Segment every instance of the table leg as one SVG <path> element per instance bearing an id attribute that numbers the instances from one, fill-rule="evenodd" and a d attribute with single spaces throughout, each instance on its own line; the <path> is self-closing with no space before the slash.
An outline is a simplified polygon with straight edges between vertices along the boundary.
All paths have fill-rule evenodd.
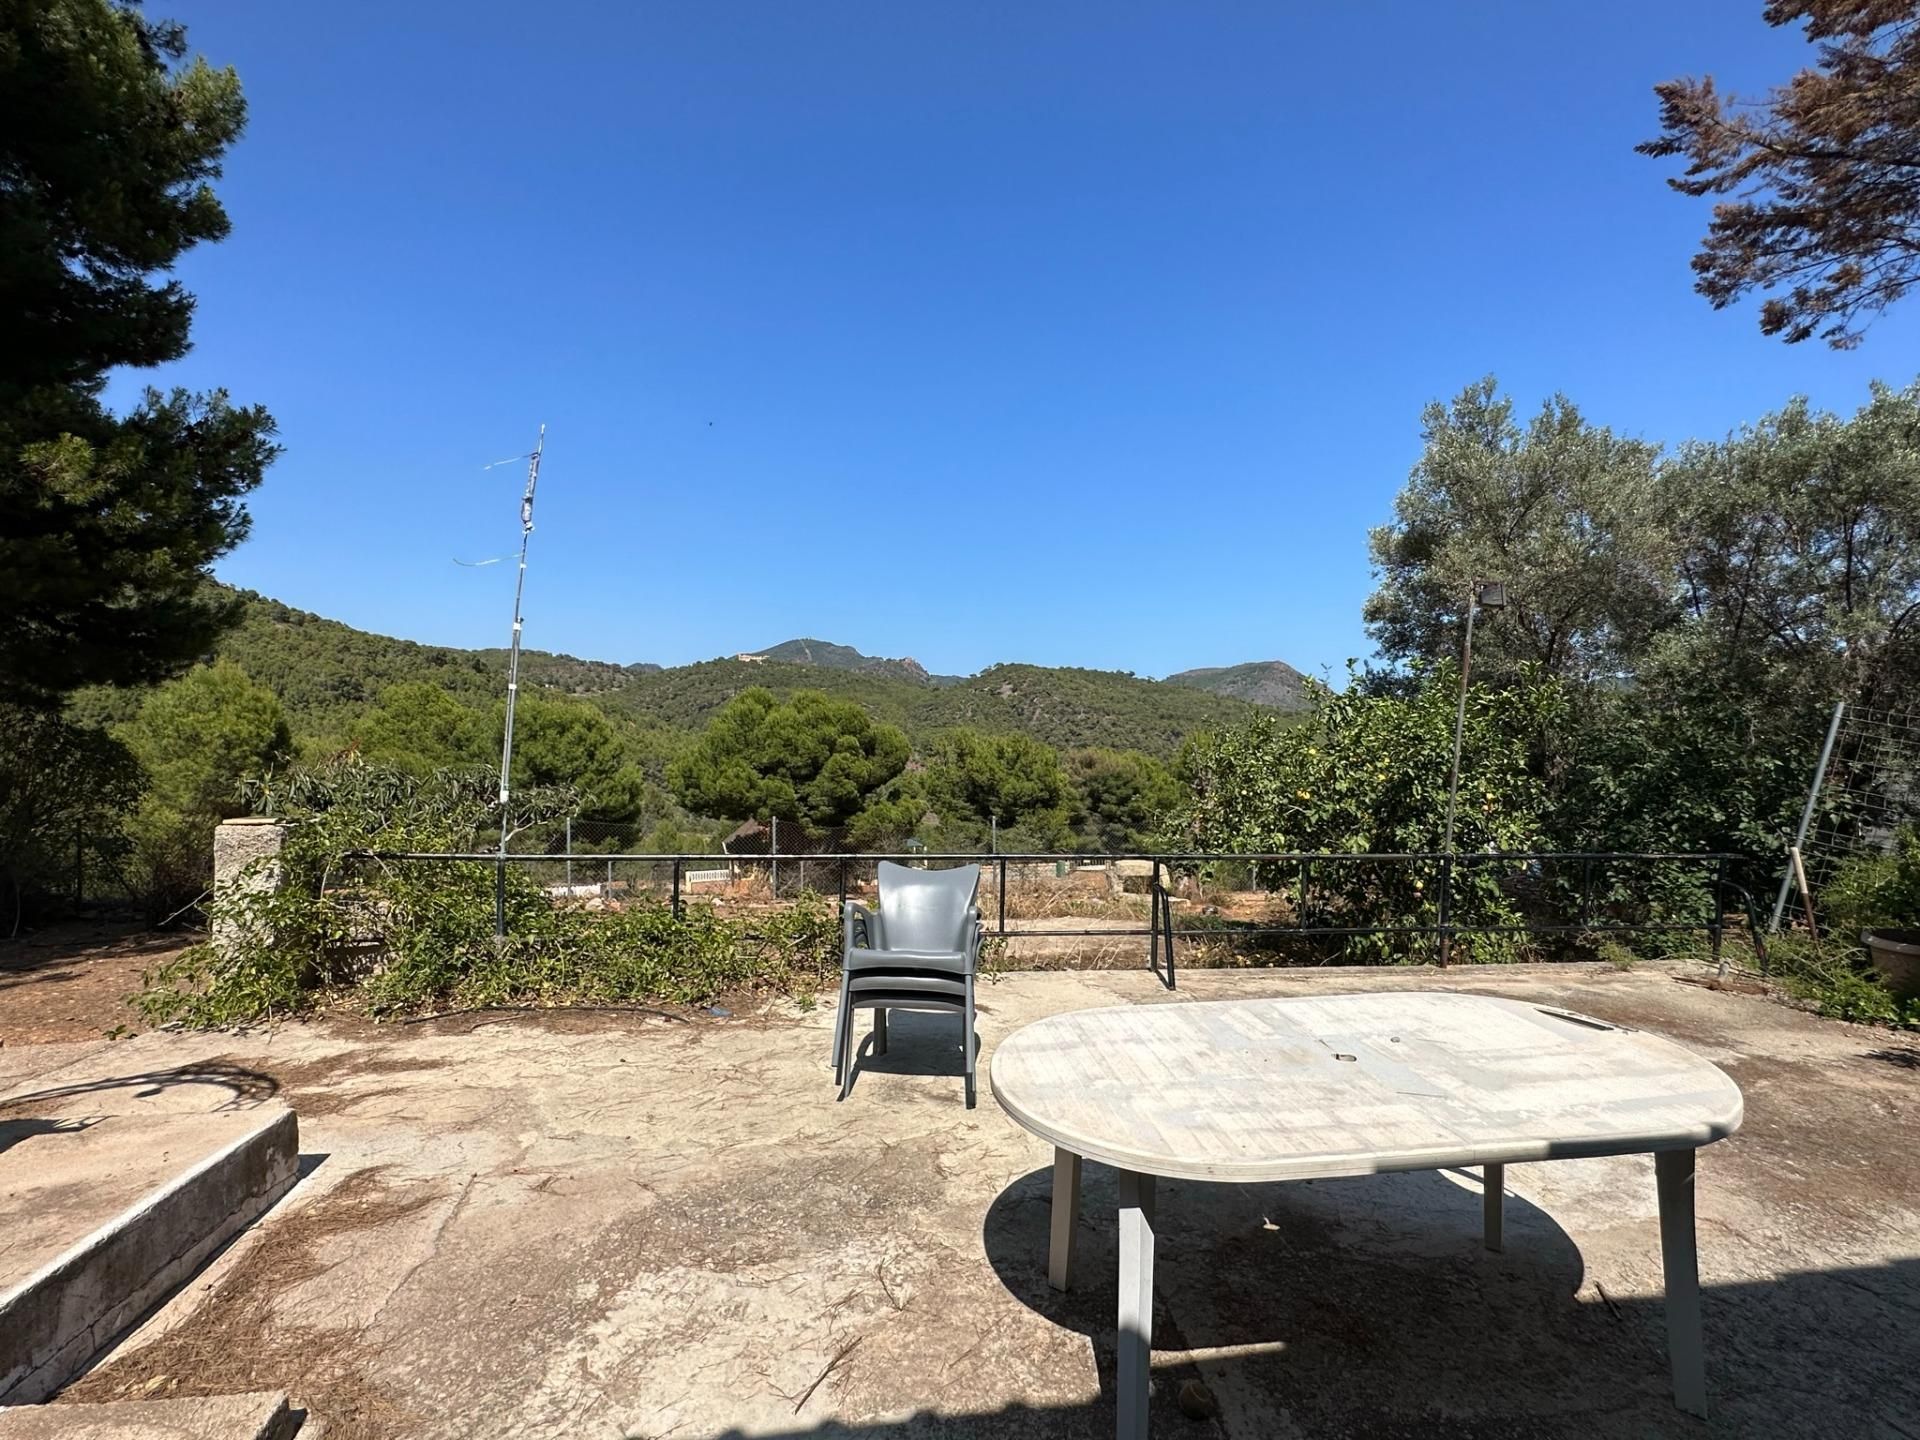
<path id="1" fill-rule="evenodd" d="M 1668 1339 L 1676 1406 L 1685 1412 L 1704 1418 L 1707 1413 L 1703 1339 L 1695 1233 L 1695 1150 L 1660 1151 L 1654 1155 L 1659 1206 Z"/>
<path id="2" fill-rule="evenodd" d="M 1154 1176 L 1121 1170 L 1118 1175 L 1119 1205 L 1119 1291 L 1116 1366 L 1117 1440 L 1147 1440 L 1152 1323 L 1154 1250 Z"/>
<path id="3" fill-rule="evenodd" d="M 1504 1164 L 1484 1164 L 1483 1169 L 1483 1216 L 1485 1249 L 1499 1254 L 1503 1249 L 1503 1210 Z"/>
<path id="4" fill-rule="evenodd" d="M 1064 1291 L 1069 1287 L 1079 1208 L 1082 1161 L 1080 1155 L 1056 1147 L 1052 1181 L 1051 1226 L 1048 1272 L 1049 1285 L 1054 1289 Z"/>

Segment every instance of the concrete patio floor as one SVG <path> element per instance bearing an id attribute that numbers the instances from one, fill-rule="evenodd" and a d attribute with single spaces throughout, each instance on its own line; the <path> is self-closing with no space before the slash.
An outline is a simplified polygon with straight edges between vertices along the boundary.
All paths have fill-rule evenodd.
<path id="1" fill-rule="evenodd" d="M 1653 1169 L 1645 1157 L 1509 1167 L 1506 1253 L 1480 1248 L 1478 1177 L 1431 1173 L 1253 1188 L 1162 1182 L 1153 1426 L 1161 1437 L 1920 1436 L 1920 1046 L 1886 1032 L 1826 1022 L 1748 995 L 1710 992 L 1659 969 L 1187 971 L 1175 996 L 1144 972 L 1013 974 L 982 990 L 982 1102 L 962 1109 L 957 1028 L 942 1016 L 896 1015 L 889 1056 L 868 1059 L 842 1105 L 825 1070 L 830 1008 L 706 1022 L 587 1012 L 469 1015 L 416 1026 L 312 1023 L 247 1035 L 172 1035 L 0 1049 L 0 1099 L 48 1115 L 129 1114 L 287 1101 L 299 1114 L 305 1176 L 287 1198 L 62 1399 L 288 1390 L 336 1440 L 361 1437 L 1104 1436 L 1111 1433 L 1115 1266 L 1111 1173 L 1089 1165 L 1074 1291 L 1058 1295 L 1045 1285 L 1049 1150 L 998 1111 L 983 1081 L 995 1042 L 1023 1022 L 1069 1008 L 1367 988 L 1454 988 L 1540 1000 L 1670 1036 L 1727 1069 L 1747 1097 L 1744 1130 L 1701 1154 L 1699 1224 L 1712 1420 L 1681 1417 L 1668 1396 Z M 1204 1380 L 1220 1413 L 1192 1420 L 1174 1402 L 1184 1380 Z"/>

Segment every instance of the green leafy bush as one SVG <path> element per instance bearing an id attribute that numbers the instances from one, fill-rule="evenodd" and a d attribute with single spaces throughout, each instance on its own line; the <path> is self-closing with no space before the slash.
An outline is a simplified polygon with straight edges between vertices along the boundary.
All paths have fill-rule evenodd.
<path id="1" fill-rule="evenodd" d="M 1890 853 L 1857 858 L 1841 866 L 1821 898 L 1835 927 L 1850 939 L 1869 928 L 1920 929 L 1920 827 L 1908 827 L 1900 832 Z"/>
<path id="2" fill-rule="evenodd" d="M 645 897 L 599 910 L 551 897 L 518 867 L 506 873 L 507 935 L 495 937 L 495 870 L 488 862 L 380 859 L 370 852 L 468 852 L 498 821 L 491 773 L 441 770 L 424 777 L 344 756 L 318 771 L 298 772 L 259 800 L 294 823 L 279 857 L 281 884 L 254 890 L 237 884 L 213 903 L 214 938 L 149 973 L 140 1004 L 150 1019 L 221 1025 L 296 1013 L 326 1001 L 383 1013 L 507 1004 L 650 1002 L 696 1004 L 742 990 L 810 991 L 823 983 L 839 961 L 839 927 L 829 902 L 810 894 L 776 912 L 736 918 L 696 904 L 677 917 L 667 903 Z M 545 823 L 574 803 L 568 791 L 531 791 L 516 797 L 515 829 Z"/>
<path id="3" fill-rule="evenodd" d="M 1243 728 L 1190 742 L 1180 762 L 1192 799 L 1175 820 L 1172 844 L 1199 851 L 1324 852 L 1337 856 L 1422 854 L 1441 850 L 1458 688 L 1457 672 L 1441 665 L 1428 672 L 1410 696 L 1371 693 L 1356 683 L 1340 694 L 1313 683 L 1314 713 L 1302 724 L 1262 715 Z M 1524 917 L 1520 898 L 1531 878 L 1518 864 L 1487 853 L 1536 849 L 1543 826 L 1544 788 L 1529 770 L 1528 740 L 1556 715 L 1562 699 L 1557 685 L 1531 680 L 1500 691 L 1476 686 L 1469 693 L 1460 777 L 1449 922 L 1467 928 L 1518 925 Z M 1432 927 L 1439 924 L 1440 861 L 1315 860 L 1305 879 L 1285 864 L 1262 867 L 1263 882 L 1287 889 L 1299 924 L 1320 927 Z M 1460 934 L 1455 947 L 1464 959 L 1503 960 L 1519 957 L 1515 936 L 1484 932 Z M 1334 938 L 1348 957 L 1405 958 L 1410 938 L 1403 934 Z"/>
<path id="4" fill-rule="evenodd" d="M 1775 936 L 1768 942 L 1769 969 L 1779 984 L 1793 996 L 1812 1003 L 1822 1016 L 1846 1021 L 1920 1028 L 1920 1000 L 1903 1000 L 1892 993 L 1872 969 L 1863 950 L 1853 945 L 1823 945 L 1798 932 Z"/>
<path id="5" fill-rule="evenodd" d="M 277 697 L 229 660 L 198 667 L 148 693 L 133 719 L 117 728 L 117 737 L 137 759 L 148 777 L 149 789 L 125 821 L 132 848 L 124 870 L 130 887 L 150 920 L 160 921 L 193 904 L 209 887 L 212 833 L 221 819 L 245 813 L 242 784 L 283 765 L 291 749 L 291 737 Z"/>

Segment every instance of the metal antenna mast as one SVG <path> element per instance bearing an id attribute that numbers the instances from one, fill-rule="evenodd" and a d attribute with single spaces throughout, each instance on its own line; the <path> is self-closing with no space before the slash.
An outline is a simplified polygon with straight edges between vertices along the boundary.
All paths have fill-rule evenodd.
<path id="1" fill-rule="evenodd" d="M 500 827 L 495 889 L 496 937 L 504 937 L 506 932 L 505 895 L 506 857 L 511 836 L 509 808 L 511 765 L 523 620 L 522 605 L 527 564 L 528 542 L 533 529 L 534 502 L 544 442 L 545 423 L 540 428 L 535 450 L 530 454 L 527 480 L 520 510 L 522 528 L 509 656 L 508 682 L 502 755 L 499 772 Z"/>

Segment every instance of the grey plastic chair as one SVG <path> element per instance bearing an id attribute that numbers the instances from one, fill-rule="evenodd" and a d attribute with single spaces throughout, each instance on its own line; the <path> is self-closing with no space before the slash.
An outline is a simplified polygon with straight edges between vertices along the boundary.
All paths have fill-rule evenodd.
<path id="1" fill-rule="evenodd" d="M 874 1054 L 887 1053 L 886 1016 L 889 1008 L 957 1012 L 962 1015 L 966 1107 L 975 1106 L 975 977 L 983 927 L 975 901 L 981 869 L 978 865 L 922 871 L 883 861 L 879 864 L 879 913 L 853 901 L 844 903 L 843 975 L 831 1057 L 842 1100 L 851 1086 L 854 1055 L 853 1016 L 857 1008 L 874 1010 Z"/>

